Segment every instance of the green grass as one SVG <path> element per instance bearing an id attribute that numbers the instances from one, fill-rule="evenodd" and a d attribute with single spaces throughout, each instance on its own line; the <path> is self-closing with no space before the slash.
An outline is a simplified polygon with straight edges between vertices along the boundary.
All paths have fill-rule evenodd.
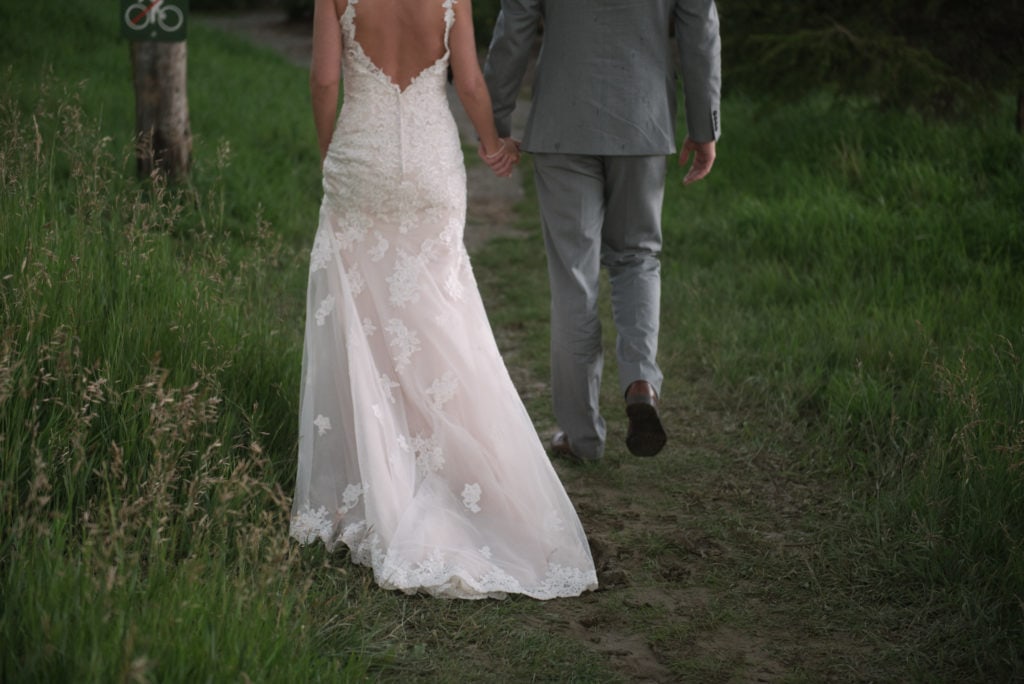
<path id="1" fill-rule="evenodd" d="M 294 69 L 195 26 L 190 86 L 196 162 L 192 183 L 177 188 L 133 179 L 130 61 L 101 2 L 55 10 L 44 3 L 12 9 L 6 2 L 0 14 L 12 38 L 2 49 L 5 88 L 0 105 L 0 278 L 0 531 L 0 583 L 2 587 L 0 679 L 7 681 L 232 681 L 339 681 L 366 673 L 360 626 L 308 611 L 312 588 L 346 595 L 345 581 L 310 581 L 324 570 L 296 552 L 287 537 L 288 483 L 293 474 L 297 380 L 304 273 L 303 244 L 316 215 L 317 175 L 311 125 L 299 105 L 306 86 Z M 261 77 L 267 121 L 256 126 L 249 92 Z M 234 70 L 246 77 L 224 87 Z"/>
<path id="2" fill-rule="evenodd" d="M 927 122 L 908 115 L 844 109 L 823 98 L 767 112 L 738 96 L 725 103 L 725 118 L 732 123 L 719 145 L 719 158 L 709 180 L 683 190 L 673 167 L 664 212 L 662 359 L 667 397 L 684 391 L 685 379 L 710 374 L 717 389 L 770 435 L 749 435 L 750 441 L 800 441 L 790 465 L 820 468 L 843 483 L 854 512 L 835 511 L 844 526 L 822 541 L 819 572 L 853 604 L 864 602 L 863 620 L 875 620 L 887 604 L 916 606 L 923 623 L 903 631 L 903 649 L 916 676 L 1020 675 L 1024 668 L 1024 469 L 1024 315 L 1024 142 L 1003 115 L 968 126 Z M 494 287 L 494 325 L 515 329 L 516 360 L 534 359 L 534 375 L 546 377 L 545 310 L 534 294 L 544 270 L 532 265 L 542 245 L 536 237 L 509 241 L 475 260 L 485 285 Z M 501 283 L 504 266 L 520 276 Z M 530 408 L 543 416 L 547 405 L 541 400 Z M 613 349 L 612 333 L 606 330 L 605 349 Z"/>
<path id="3" fill-rule="evenodd" d="M 725 105 L 725 118 L 734 122 L 719 146 L 720 157 L 710 182 L 670 194 L 666 203 L 665 336 L 701 355 L 700 362 L 747 401 L 770 408 L 782 425 L 808 425 L 816 457 L 850 481 L 851 495 L 862 501 L 866 536 L 852 542 L 864 546 L 867 563 L 848 566 L 854 583 L 881 573 L 884 584 L 872 590 L 943 602 L 957 623 L 978 639 L 957 645 L 933 643 L 949 661 L 928 664 L 1021 673 L 1024 629 L 1024 381 L 1020 355 L 1024 350 L 1024 143 L 1003 117 L 959 126 L 924 122 L 907 115 L 833 109 L 827 101 L 811 101 L 767 112 L 738 97 Z"/>
<path id="4" fill-rule="evenodd" d="M 189 90 L 196 163 L 190 183 L 176 188 L 133 179 L 131 64 L 112 9 L 97 1 L 64 6 L 3 2 L 0 19 L 9 37 L 0 47 L 0 532 L 0 668 L 1 680 L 328 681 L 365 678 L 518 679 L 558 672 L 586 682 L 621 678 L 605 658 L 571 640 L 551 638 L 550 606 L 517 598 L 500 604 L 435 601 L 380 592 L 366 571 L 315 548 L 299 549 L 285 537 L 293 472 L 306 262 L 320 195 L 305 74 L 262 51 L 193 23 L 190 36 Z M 822 470 L 845 498 L 840 511 L 806 508 L 799 522 L 836 515 L 836 523 L 815 522 L 812 597 L 777 558 L 721 561 L 697 580 L 713 597 L 684 621 L 666 622 L 671 611 L 608 592 L 597 595 L 597 620 L 626 620 L 662 650 L 750 618 L 733 594 L 781 604 L 790 596 L 835 610 L 854 632 L 879 628 L 877 678 L 1003 679 L 1023 676 L 1024 535 L 1024 318 L 1024 144 L 1001 114 L 969 125 L 935 124 L 904 115 L 838 108 L 823 98 L 768 111 L 737 95 L 725 102 L 726 131 L 712 177 L 683 190 L 676 172 L 666 199 L 662 353 L 667 411 L 678 396 L 729 406 L 728 439 L 753 455 L 771 451 L 779 472 Z M 541 431 L 551 426 L 546 393 L 528 384 L 547 378 L 547 292 L 534 198 L 527 194 L 523 239 L 499 239 L 473 258 L 493 322 Z M 642 555 L 633 580 L 644 587 L 683 569 L 665 565 L 665 553 L 696 554 L 704 547 L 667 524 L 614 531 L 611 541 Z M 571 492 L 592 479 L 628 494 L 656 479 L 667 499 L 700 509 L 669 458 L 636 470 L 613 454 L 609 465 L 565 476 Z M 706 534 L 734 539 L 742 550 L 757 521 L 740 492 L 739 505 L 709 522 Z M 690 658 L 672 655 L 671 671 L 711 680 L 735 666 L 728 655 Z M 732 476 L 715 444 L 700 443 L 685 456 L 709 481 Z M 803 670 L 792 671 L 796 682 L 850 670 Z"/>

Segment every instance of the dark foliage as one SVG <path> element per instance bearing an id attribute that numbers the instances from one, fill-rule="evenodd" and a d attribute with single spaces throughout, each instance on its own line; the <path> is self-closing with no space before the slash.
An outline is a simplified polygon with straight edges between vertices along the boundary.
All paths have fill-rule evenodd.
<path id="1" fill-rule="evenodd" d="M 297 21 L 311 19 L 313 14 L 314 0 L 190 0 L 191 9 L 201 11 L 223 11 L 276 8 L 281 8 L 290 20 Z M 476 41 L 481 50 L 486 48 L 491 38 L 493 27 L 500 9 L 500 0 L 473 0 L 473 18 Z"/>
<path id="2" fill-rule="evenodd" d="M 911 108 L 930 113 L 949 114 L 968 110 L 973 106 L 990 103 L 994 93 L 1017 92 L 1024 84 L 1024 0 L 998 0 L 982 3 L 968 3 L 949 0 L 881 0 L 872 4 L 843 0 L 719 0 L 728 85 L 786 97 L 807 93 L 824 87 L 846 95 L 872 98 L 884 106 Z"/>
<path id="3" fill-rule="evenodd" d="M 302 2 L 307 4 L 312 8 L 314 0 L 189 0 L 189 6 L 191 10 L 203 12 L 230 11 L 240 10 L 271 9 L 288 6 Z"/>
<path id="4" fill-rule="evenodd" d="M 500 0 L 474 0 L 473 5 L 473 18 L 475 38 L 478 46 L 483 49 L 489 45 L 495 23 L 500 10 Z"/>

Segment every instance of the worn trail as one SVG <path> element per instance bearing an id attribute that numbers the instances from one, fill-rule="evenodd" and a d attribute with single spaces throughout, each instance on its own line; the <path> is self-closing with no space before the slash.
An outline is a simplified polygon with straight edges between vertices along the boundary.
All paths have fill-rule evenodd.
<path id="1" fill-rule="evenodd" d="M 555 464 L 592 542 L 602 589 L 577 599 L 548 602 L 534 615 L 532 626 L 554 638 L 568 640 L 594 652 L 624 681 L 649 682 L 706 681 L 748 682 L 853 680 L 878 678 L 859 664 L 878 642 L 846 627 L 815 569 L 818 538 L 835 526 L 819 512 L 834 509 L 837 498 L 817 476 L 794 469 L 801 436 L 785 434 L 772 420 L 719 395 L 709 377 L 680 378 L 662 407 L 671 442 L 657 459 L 636 459 L 614 448 L 601 466 L 581 467 L 560 463 Z M 516 207 L 524 195 L 519 171 L 510 179 L 496 179 L 484 164 L 467 163 L 469 197 L 466 243 L 473 252 L 495 236 L 518 235 Z M 307 24 L 287 22 L 278 11 L 200 18 L 204 24 L 240 35 L 276 51 L 298 66 L 309 66 L 311 29 Z M 546 383 L 515 363 L 514 353 L 508 360 L 513 378 L 527 395 L 547 394 Z M 475 136 L 454 96 L 450 94 L 465 146 L 475 148 Z M 625 416 L 610 416 L 610 438 L 620 440 L 625 428 Z M 513 121 L 513 131 L 522 131 L 522 121 Z M 516 116 L 524 117 L 527 107 L 518 107 Z"/>

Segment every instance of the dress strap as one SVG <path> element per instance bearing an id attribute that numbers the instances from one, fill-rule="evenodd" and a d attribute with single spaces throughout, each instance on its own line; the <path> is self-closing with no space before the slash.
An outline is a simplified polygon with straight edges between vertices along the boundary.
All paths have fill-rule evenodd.
<path id="1" fill-rule="evenodd" d="M 455 19 L 453 7 L 456 1 L 457 0 L 444 0 L 443 6 L 445 10 L 445 16 L 444 14 L 445 23 L 444 46 L 447 54 L 450 52 L 449 43 L 449 35 Z"/>
<path id="2" fill-rule="evenodd" d="M 347 40 L 351 40 L 355 34 L 354 27 L 355 7 L 358 3 L 358 0 L 348 0 L 344 11 L 339 20 L 343 30 L 343 37 Z"/>

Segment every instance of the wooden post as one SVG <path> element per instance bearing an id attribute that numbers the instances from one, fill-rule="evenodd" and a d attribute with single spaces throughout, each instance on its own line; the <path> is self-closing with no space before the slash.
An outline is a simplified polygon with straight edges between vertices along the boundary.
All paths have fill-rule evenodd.
<path id="1" fill-rule="evenodd" d="M 187 42 L 139 42 L 131 42 L 131 53 L 136 101 L 136 147 L 137 169 L 140 178 L 148 177 L 156 168 L 173 180 L 180 180 L 187 177 L 191 161 L 192 143 L 187 95 Z"/>
<path id="2" fill-rule="evenodd" d="M 187 46 L 188 0 L 121 0 L 121 34 L 131 41 L 131 55 L 136 103 L 136 147 L 137 171 L 140 178 L 147 178 L 155 171 L 165 174 L 171 180 L 182 180 L 188 175 L 191 159 L 192 145 L 187 94 Z"/>

